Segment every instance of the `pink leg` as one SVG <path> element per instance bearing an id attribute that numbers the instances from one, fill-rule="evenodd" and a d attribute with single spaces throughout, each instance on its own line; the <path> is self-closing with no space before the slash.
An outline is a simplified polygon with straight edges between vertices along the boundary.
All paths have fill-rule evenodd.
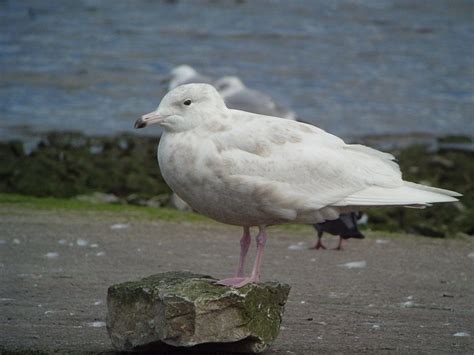
<path id="1" fill-rule="evenodd" d="M 257 254 L 254 265 L 252 273 L 250 277 L 237 277 L 218 281 L 218 284 L 239 288 L 244 286 L 249 283 L 255 283 L 259 282 L 261 273 L 261 266 L 267 237 L 265 229 L 265 226 L 259 226 L 259 233 L 256 238 L 257 244 Z"/>
<path id="2" fill-rule="evenodd" d="M 248 227 L 243 227 L 244 231 L 243 235 L 240 241 L 241 251 L 240 250 L 239 266 L 236 275 L 236 277 L 243 277 L 244 275 L 245 260 L 251 241 L 250 228 Z"/>
<path id="3" fill-rule="evenodd" d="M 265 227 L 266 226 L 260 226 L 259 229 L 259 233 L 256 238 L 257 246 L 257 254 L 254 265 L 253 269 L 252 274 L 249 281 L 247 282 L 256 282 L 256 283 L 260 281 L 261 271 L 261 266 L 263 259 L 264 250 L 267 238 Z"/>
<path id="4" fill-rule="evenodd" d="M 322 232 L 318 232 L 318 238 L 316 244 L 312 247 L 309 249 L 317 249 L 315 250 L 322 249 L 327 249 L 322 243 L 322 241 L 321 241 L 323 233 Z"/>
<path id="5" fill-rule="evenodd" d="M 341 237 L 339 237 L 339 242 L 337 247 L 333 249 L 336 250 L 343 250 L 343 238 Z"/>

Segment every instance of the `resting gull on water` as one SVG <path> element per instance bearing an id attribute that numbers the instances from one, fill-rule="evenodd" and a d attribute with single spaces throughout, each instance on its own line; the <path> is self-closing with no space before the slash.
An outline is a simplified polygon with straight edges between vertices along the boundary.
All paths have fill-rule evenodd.
<path id="1" fill-rule="evenodd" d="M 180 65 L 172 69 L 170 73 L 171 77 L 169 85 L 169 90 L 173 89 L 180 85 L 192 83 L 204 83 L 211 84 L 213 83 L 213 79 L 207 76 L 198 73 L 195 69 L 188 65 Z"/>
<path id="2" fill-rule="evenodd" d="M 459 193 L 404 181 L 393 156 L 362 145 L 347 144 L 341 139 L 314 126 L 294 121 L 265 116 L 227 108 L 222 98 L 212 85 L 204 84 L 188 84 L 179 86 L 165 95 L 157 109 L 137 120 L 134 127 L 139 128 L 156 123 L 164 129 L 158 148 L 158 159 L 163 177 L 170 187 L 195 210 L 220 222 L 243 227 L 239 265 L 236 277 L 220 280 L 221 284 L 239 287 L 251 282 L 259 282 L 268 225 L 287 223 L 313 224 L 335 219 L 342 213 L 380 206 L 406 206 L 421 207 L 438 202 L 454 202 Z M 250 228 L 256 226 L 260 230 L 256 237 L 257 253 L 252 272 L 249 277 L 244 277 L 244 264 L 250 241 Z"/>
<path id="3" fill-rule="evenodd" d="M 235 76 L 226 76 L 217 80 L 214 84 L 217 90 L 223 98 L 228 108 L 242 110 L 263 115 L 279 117 L 294 120 L 296 119 L 296 114 L 292 111 L 276 103 L 275 100 L 266 94 L 256 90 L 247 88 L 239 78 Z"/>
<path id="4" fill-rule="evenodd" d="M 260 114 L 290 119 L 294 120 L 296 116 L 294 112 L 276 103 L 275 100 L 266 94 L 256 90 L 247 88 L 238 76 L 225 76 L 215 81 L 210 77 L 199 73 L 195 69 L 188 65 L 180 65 L 172 69 L 170 73 L 171 77 L 169 85 L 169 91 L 180 85 L 195 83 L 205 83 L 213 85 L 223 98 L 228 108 L 242 110 Z"/>

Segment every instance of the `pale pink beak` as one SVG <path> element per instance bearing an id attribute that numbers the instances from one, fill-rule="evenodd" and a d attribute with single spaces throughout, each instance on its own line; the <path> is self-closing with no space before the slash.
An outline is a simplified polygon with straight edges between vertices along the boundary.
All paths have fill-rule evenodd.
<path id="1" fill-rule="evenodd" d="M 134 128 L 138 129 L 146 127 L 148 125 L 161 122 L 164 118 L 155 111 L 152 112 L 144 115 L 135 122 Z"/>

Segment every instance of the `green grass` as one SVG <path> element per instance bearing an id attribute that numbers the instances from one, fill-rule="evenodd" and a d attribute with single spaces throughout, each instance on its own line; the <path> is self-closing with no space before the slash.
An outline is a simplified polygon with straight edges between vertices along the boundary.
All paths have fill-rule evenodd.
<path id="1" fill-rule="evenodd" d="M 173 222 L 187 222 L 218 223 L 200 214 L 189 212 L 185 212 L 170 208 L 158 208 L 119 204 L 94 203 L 72 199 L 66 199 L 50 197 L 38 197 L 14 194 L 10 194 L 0 193 L 0 207 L 12 207 L 9 211 L 15 213 L 14 208 L 28 209 L 42 211 L 49 211 L 72 212 L 86 215 L 91 214 L 118 215 L 122 217 L 145 220 L 161 220 Z M 293 234 L 315 234 L 311 225 L 297 224 L 285 224 L 271 227 L 274 229 Z M 368 229 L 362 229 L 368 238 L 389 237 L 387 238 L 413 237 L 413 235 L 401 232 L 392 232 Z M 458 239 L 467 239 L 458 235 L 452 236 Z"/>
<path id="2" fill-rule="evenodd" d="M 179 211 L 171 208 L 157 208 L 136 206 L 132 205 L 112 204 L 99 203 L 99 204 L 73 199 L 67 199 L 48 197 L 37 197 L 14 194 L 4 194 L 0 193 L 0 206 L 8 206 L 39 210 L 55 211 L 70 211 L 87 214 L 100 212 L 107 213 L 111 213 L 126 214 L 131 217 L 150 219 L 156 219 L 179 222 L 186 221 L 210 221 L 210 219 L 195 213 Z"/>
<path id="3" fill-rule="evenodd" d="M 38 197 L 15 194 L 10 194 L 0 193 L 0 206 L 15 207 L 35 210 L 52 211 L 74 212 L 82 214 L 95 214 L 99 213 L 110 214 L 117 214 L 131 218 L 143 219 L 148 220 L 156 219 L 174 222 L 197 222 L 218 223 L 200 214 L 189 212 L 185 212 L 170 208 L 158 208 L 119 204 L 94 203 L 72 199 L 66 199 L 50 197 Z M 286 224 L 272 227 L 290 233 L 312 232 L 312 227 L 307 225 L 295 224 Z"/>

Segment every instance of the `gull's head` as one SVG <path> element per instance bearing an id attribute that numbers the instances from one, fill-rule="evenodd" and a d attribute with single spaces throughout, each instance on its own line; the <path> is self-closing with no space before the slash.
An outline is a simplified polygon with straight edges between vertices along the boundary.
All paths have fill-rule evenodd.
<path id="1" fill-rule="evenodd" d="M 170 75 L 171 76 L 169 88 L 170 90 L 175 88 L 176 87 L 189 80 L 194 76 L 198 74 L 197 73 L 195 69 L 188 65 L 179 65 L 171 70 Z"/>
<path id="2" fill-rule="evenodd" d="M 191 66 L 187 65 L 179 65 L 171 70 L 171 75 L 175 77 L 190 77 L 196 74 L 196 72 Z"/>
<path id="3" fill-rule="evenodd" d="M 216 81 L 214 85 L 220 94 L 225 97 L 226 96 L 231 95 L 245 88 L 245 86 L 241 80 L 236 76 L 224 76 Z"/>
<path id="4" fill-rule="evenodd" d="M 223 100 L 214 87 L 208 84 L 186 84 L 173 89 L 164 96 L 161 102 L 156 110 L 143 116 L 135 122 L 135 128 L 143 128 L 149 125 L 157 123 L 166 131 L 179 132 L 188 130 L 198 126 L 215 117 L 226 110 L 226 107 Z"/>

